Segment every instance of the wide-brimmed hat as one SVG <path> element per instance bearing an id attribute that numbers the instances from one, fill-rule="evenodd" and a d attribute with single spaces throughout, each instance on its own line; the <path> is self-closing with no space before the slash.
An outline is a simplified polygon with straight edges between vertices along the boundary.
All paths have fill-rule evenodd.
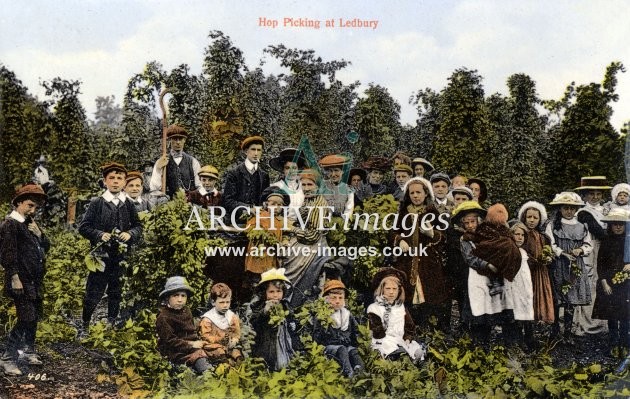
<path id="1" fill-rule="evenodd" d="M 435 173 L 430 176 L 430 181 L 432 185 L 435 181 L 442 181 L 446 182 L 447 186 L 450 186 L 451 182 L 451 181 L 448 175 L 444 173 L 441 172 Z"/>
<path id="2" fill-rule="evenodd" d="M 484 202 L 487 198 L 488 191 L 486 183 L 482 180 L 477 178 L 469 178 L 467 184 L 469 188 L 472 183 L 477 183 L 480 187 L 479 202 Z"/>
<path id="3" fill-rule="evenodd" d="M 435 169 L 433 165 L 427 160 L 425 158 L 417 157 L 419 158 L 414 158 L 411 162 L 411 166 L 414 170 L 416 164 L 422 164 L 425 170 L 425 173 L 431 172 Z"/>
<path id="4" fill-rule="evenodd" d="M 211 165 L 206 165 L 202 167 L 201 167 L 198 173 L 198 176 L 202 177 L 208 177 L 216 179 L 218 179 L 219 175 L 219 172 L 217 168 Z"/>
<path id="5" fill-rule="evenodd" d="M 393 165 L 395 159 L 397 158 L 401 160 L 401 163 L 409 165 L 411 165 L 411 157 L 410 157 L 403 151 L 398 151 L 391 157 L 391 161 Z"/>
<path id="6" fill-rule="evenodd" d="M 436 200 L 435 199 L 435 198 L 432 186 L 430 182 L 426 179 L 422 177 L 417 176 L 408 180 L 405 184 L 403 188 L 403 192 L 406 194 L 410 186 L 410 185 L 419 183 L 423 185 L 425 188 L 426 196 L 432 201 Z"/>
<path id="7" fill-rule="evenodd" d="M 334 279 L 332 280 L 328 280 L 324 285 L 321 296 L 326 296 L 327 293 L 332 290 L 337 289 L 342 289 L 344 290 L 346 294 L 348 294 L 348 290 L 342 281 Z"/>
<path id="8" fill-rule="evenodd" d="M 476 213 L 482 218 L 486 217 L 487 211 L 482 208 L 480 204 L 476 201 L 470 200 L 472 201 L 465 201 L 460 204 L 452 211 L 452 215 L 451 219 L 454 223 L 458 223 L 465 216 L 471 213 Z"/>
<path id="9" fill-rule="evenodd" d="M 363 169 L 359 168 L 351 168 L 349 172 L 347 180 L 347 184 L 351 184 L 351 180 L 353 176 L 357 175 L 360 176 L 363 182 L 367 182 L 367 171 Z"/>
<path id="10" fill-rule="evenodd" d="M 282 281 L 291 285 L 291 281 L 285 276 L 285 268 L 273 268 L 266 271 L 261 274 L 261 279 L 258 284 L 259 287 L 264 283 L 271 281 Z"/>
<path id="11" fill-rule="evenodd" d="M 261 194 L 261 202 L 263 202 L 267 201 L 270 197 L 274 196 L 278 196 L 282 198 L 284 206 L 285 205 L 289 205 L 290 200 L 290 196 L 283 190 L 279 187 L 275 186 L 270 186 L 266 188 L 265 188 Z"/>
<path id="12" fill-rule="evenodd" d="M 302 151 L 295 148 L 286 148 L 281 151 L 276 157 L 272 158 L 269 162 L 269 166 L 273 169 L 280 172 L 284 172 L 284 165 L 288 162 L 292 162 L 296 163 L 299 169 L 305 168 L 308 163 Z"/>
<path id="13" fill-rule="evenodd" d="M 453 196 L 456 194 L 463 194 L 467 196 L 469 200 L 473 200 L 473 194 L 471 189 L 465 186 L 458 186 L 460 187 L 456 187 L 451 190 L 451 195 Z"/>
<path id="14" fill-rule="evenodd" d="M 16 207 L 19 200 L 27 196 L 31 196 L 40 199 L 41 201 L 45 201 L 48 198 L 42 187 L 40 185 L 33 183 L 27 183 L 17 189 L 14 197 L 12 200 L 12 204 Z"/>
<path id="15" fill-rule="evenodd" d="M 141 179 L 141 181 L 144 181 L 144 175 L 139 171 L 131 171 L 126 173 L 126 182 L 128 183 L 133 180 L 137 179 Z"/>
<path id="16" fill-rule="evenodd" d="M 378 269 L 374 276 L 372 280 L 371 287 L 372 291 L 376 290 L 383 279 L 390 276 L 396 277 L 400 281 L 403 286 L 406 284 L 407 276 L 405 272 L 401 270 L 397 269 L 393 267 L 383 267 Z"/>
<path id="17" fill-rule="evenodd" d="M 607 181 L 605 176 L 586 176 L 581 178 L 580 187 L 575 188 L 574 191 L 593 190 L 610 190 L 612 187 L 608 185 Z"/>
<path id="18" fill-rule="evenodd" d="M 611 195 L 613 201 L 614 203 L 619 193 L 624 192 L 630 195 L 630 184 L 624 183 L 621 183 L 617 184 L 612 188 Z"/>
<path id="19" fill-rule="evenodd" d="M 164 289 L 160 292 L 159 297 L 161 298 L 169 294 L 179 291 L 187 291 L 190 295 L 194 292 L 190 286 L 185 278 L 181 276 L 174 276 L 168 278 L 165 284 Z"/>
<path id="20" fill-rule="evenodd" d="M 601 218 L 601 222 L 630 222 L 630 212 L 622 208 L 614 208 L 609 211 L 609 213 Z"/>
<path id="21" fill-rule="evenodd" d="M 542 227 L 548 218 L 548 215 L 544 205 L 538 202 L 534 201 L 528 201 L 521 206 L 518 212 L 518 217 L 517 215 L 518 220 L 523 221 L 525 213 L 528 209 L 535 209 L 539 211 L 540 215 L 540 220 L 539 225 Z"/>
<path id="22" fill-rule="evenodd" d="M 106 177 L 110 172 L 115 171 L 121 172 L 126 174 L 127 170 L 124 165 L 121 164 L 116 162 L 108 162 L 102 165 L 101 164 L 102 176 Z"/>
<path id="23" fill-rule="evenodd" d="M 35 161 L 37 165 L 38 164 L 45 164 L 47 162 L 46 159 L 45 155 L 40 155 L 38 159 Z"/>
<path id="24" fill-rule="evenodd" d="M 368 160 L 362 163 L 360 166 L 368 171 L 377 170 L 385 172 L 391 167 L 391 163 L 386 157 L 378 156 L 373 156 L 368 158 Z"/>
<path id="25" fill-rule="evenodd" d="M 319 161 L 319 165 L 323 168 L 329 168 L 336 167 L 340 168 L 349 163 L 349 159 L 345 156 L 338 154 L 331 154 L 324 157 Z"/>
<path id="26" fill-rule="evenodd" d="M 174 124 L 175 125 L 170 125 L 167 129 L 167 139 L 169 139 L 175 137 L 182 137 L 187 138 L 189 135 L 187 131 L 182 127 Z"/>
<path id="27" fill-rule="evenodd" d="M 553 200 L 548 204 L 553 206 L 560 205 L 569 205 L 579 207 L 584 206 L 585 204 L 577 193 L 573 192 L 562 192 L 555 195 Z"/>

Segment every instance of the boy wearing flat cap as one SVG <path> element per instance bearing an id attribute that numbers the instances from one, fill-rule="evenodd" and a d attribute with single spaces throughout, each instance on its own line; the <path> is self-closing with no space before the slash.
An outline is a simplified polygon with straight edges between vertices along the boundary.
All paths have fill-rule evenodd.
<path id="1" fill-rule="evenodd" d="M 253 206 L 261 206 L 261 195 L 264 189 L 270 186 L 269 174 L 260 167 L 260 160 L 262 156 L 264 148 L 264 139 L 259 136 L 252 136 L 243 140 L 241 144 L 241 150 L 244 152 L 246 159 L 235 168 L 225 173 L 223 190 L 222 205 L 226 210 L 226 216 L 228 220 L 232 217 L 232 213 L 236 210 L 235 220 L 240 221 L 242 216 L 248 212 L 253 212 Z"/>
<path id="2" fill-rule="evenodd" d="M 124 166 L 114 162 L 104 164 L 101 168 L 105 186 L 107 190 L 99 197 L 92 199 L 84 217 L 79 226 L 79 233 L 90 241 L 93 247 L 99 245 L 101 258 L 105 265 L 104 271 L 90 272 L 87 279 L 86 290 L 83 307 L 83 322 L 84 332 L 88 328 L 92 315 L 106 290 L 108 295 L 108 319 L 112 324 L 118 315 L 120 309 L 123 267 L 119 263 L 124 260 L 126 253 L 123 249 L 126 245 L 137 243 L 142 235 L 142 229 L 135 206 L 122 190 L 125 184 L 126 170 Z"/>
<path id="3" fill-rule="evenodd" d="M 17 190 L 12 202 L 14 209 L 0 226 L 0 262 L 5 271 L 5 282 L 4 287 L 5 295 L 13 299 L 16 308 L 17 322 L 8 336 L 4 354 L 0 360 L 0 366 L 6 375 L 17 376 L 22 374 L 16 363 L 18 356 L 18 349 L 26 348 L 22 356 L 29 365 L 42 365 L 41 361 L 35 352 L 34 347 L 38 320 L 42 314 L 43 295 L 42 288 L 45 270 L 44 253 L 49 249 L 49 242 L 33 218 L 37 208 L 42 206 L 47 197 L 40 185 L 34 184 L 27 184 Z"/>
<path id="4" fill-rule="evenodd" d="M 198 174 L 201 168 L 199 161 L 190 155 L 183 151 L 188 135 L 187 131 L 183 128 L 177 125 L 171 125 L 167 130 L 167 138 L 170 149 L 168 156 L 164 156 L 157 160 L 154 166 L 151 178 L 150 185 L 151 192 L 158 192 L 162 190 L 162 171 L 166 168 L 166 193 L 171 199 L 178 190 L 182 189 L 186 192 L 192 191 L 202 186 Z"/>
<path id="5" fill-rule="evenodd" d="M 206 208 L 219 205 L 221 198 L 221 193 L 214 187 L 219 177 L 219 172 L 217 168 L 211 165 L 204 165 L 198 173 L 202 186 L 202 187 L 186 194 L 188 202 Z"/>
<path id="6" fill-rule="evenodd" d="M 143 192 L 144 175 L 138 171 L 132 171 L 126 174 L 126 184 L 124 190 L 129 199 L 134 205 L 138 213 L 143 212 L 148 212 L 153 208 L 153 204 L 151 203 L 144 197 Z"/>

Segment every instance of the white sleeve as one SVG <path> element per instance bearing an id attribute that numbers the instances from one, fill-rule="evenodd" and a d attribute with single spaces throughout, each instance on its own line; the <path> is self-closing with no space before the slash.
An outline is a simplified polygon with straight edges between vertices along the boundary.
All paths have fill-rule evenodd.
<path id="1" fill-rule="evenodd" d="M 154 164 L 154 165 L 150 181 L 150 191 L 152 192 L 157 191 L 161 191 L 162 187 L 161 188 L 162 184 L 161 178 L 162 180 L 162 171 L 158 169 L 156 164 Z"/>
<path id="2" fill-rule="evenodd" d="M 547 224 L 546 229 L 546 233 L 549 239 L 550 239 L 551 247 L 556 257 L 560 257 L 563 252 L 561 248 L 557 246 L 555 242 L 555 238 L 553 234 L 553 230 L 552 225 L 553 227 L 553 222 L 551 222 Z"/>
<path id="3" fill-rule="evenodd" d="M 593 249 L 592 242 L 592 238 L 590 232 L 587 232 L 586 236 L 584 237 L 582 246 L 580 247 L 583 251 L 583 256 L 588 256 L 592 253 Z"/>

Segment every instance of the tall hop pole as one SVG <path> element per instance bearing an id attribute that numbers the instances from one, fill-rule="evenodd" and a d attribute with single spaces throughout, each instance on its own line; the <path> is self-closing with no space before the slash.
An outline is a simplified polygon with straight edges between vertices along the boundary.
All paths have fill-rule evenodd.
<path id="1" fill-rule="evenodd" d="M 164 86 L 164 87 L 159 96 L 159 101 L 160 107 L 162 111 L 162 125 L 163 129 L 162 136 L 162 157 L 166 157 L 167 153 L 167 137 L 168 123 L 166 110 L 164 102 L 164 96 L 169 93 L 169 89 Z M 162 170 L 162 175 L 161 188 L 162 194 L 166 194 L 166 171 L 167 169 L 165 165 Z"/>

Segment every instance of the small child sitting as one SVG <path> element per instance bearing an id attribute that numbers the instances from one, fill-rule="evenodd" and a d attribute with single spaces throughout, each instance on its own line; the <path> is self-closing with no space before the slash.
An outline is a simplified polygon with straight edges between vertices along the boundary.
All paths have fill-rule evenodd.
<path id="1" fill-rule="evenodd" d="M 205 342 L 198 337 L 190 309 L 186 305 L 188 296 L 193 292 L 185 278 L 180 276 L 175 276 L 167 279 L 164 290 L 160 294 L 161 303 L 156 322 L 158 338 L 158 351 L 170 361 L 176 364 L 185 364 L 201 374 L 209 369 L 208 355 L 203 349 Z"/>
<path id="2" fill-rule="evenodd" d="M 345 306 L 345 299 L 347 290 L 344 284 L 339 280 L 328 280 L 324 286 L 322 295 L 335 312 L 332 315 L 332 324 L 325 327 L 320 320 L 315 317 L 313 321 L 313 337 L 314 341 L 324 346 L 326 355 L 333 358 L 341 365 L 344 376 L 351 378 L 354 374 L 364 369 L 364 365 L 357 350 L 358 324 L 355 318 Z"/>
<path id="3" fill-rule="evenodd" d="M 218 283 L 213 285 L 210 294 L 210 302 L 213 308 L 203 315 L 199 326 L 202 339 L 206 342 L 204 348 L 208 355 L 209 360 L 213 363 L 228 363 L 232 366 L 240 364 L 243 359 L 243 355 L 241 351 L 240 344 L 241 333 L 240 330 L 240 321 L 238 315 L 230 310 L 232 291 L 225 283 Z"/>
<path id="4" fill-rule="evenodd" d="M 285 268 L 273 268 L 261 274 L 261 280 L 257 287 L 257 293 L 258 297 L 251 305 L 252 310 L 251 323 L 256 334 L 255 341 L 252 347 L 252 356 L 264 359 L 269 369 L 276 372 L 287 366 L 294 353 L 291 331 L 296 324 L 290 322 L 291 314 L 286 297 L 291 282 L 284 274 Z"/>
<path id="5" fill-rule="evenodd" d="M 379 270 L 374 277 L 372 285 L 377 287 L 374 292 L 375 302 L 368 306 L 367 312 L 372 338 L 371 347 L 376 350 L 386 359 L 396 360 L 403 354 L 408 354 L 415 363 L 424 360 L 426 353 L 426 346 L 413 340 L 415 333 L 415 325 L 408 311 L 404 306 L 405 294 L 403 286 L 406 279 L 405 273 L 392 267 L 386 267 Z"/>

